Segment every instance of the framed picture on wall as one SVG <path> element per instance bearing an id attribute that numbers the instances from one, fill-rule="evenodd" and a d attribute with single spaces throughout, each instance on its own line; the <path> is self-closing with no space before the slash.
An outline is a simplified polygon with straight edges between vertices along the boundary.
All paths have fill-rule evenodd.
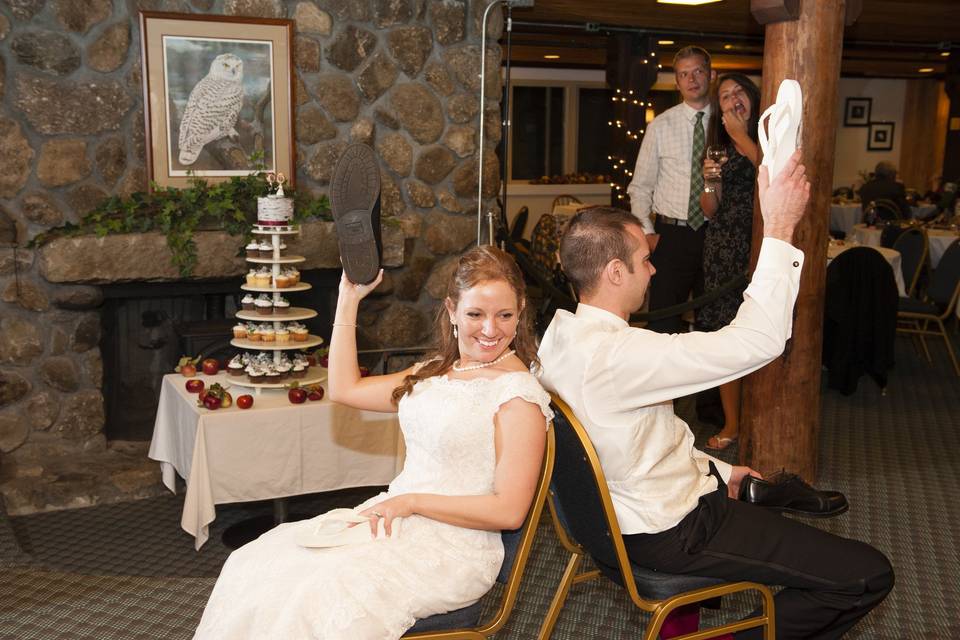
<path id="1" fill-rule="evenodd" d="M 869 127 L 872 102 L 872 98 L 850 97 L 846 99 L 844 117 L 844 126 L 849 127 Z"/>
<path id="2" fill-rule="evenodd" d="M 293 22 L 287 20 L 147 12 L 140 13 L 148 175 L 152 185 L 186 187 L 192 174 L 215 183 L 261 170 L 282 173 L 292 179 L 295 173 L 292 105 L 292 58 Z"/>
<path id="3" fill-rule="evenodd" d="M 879 122 L 869 124 L 867 147 L 867 151 L 889 151 L 893 149 L 894 126 L 894 122 Z"/>

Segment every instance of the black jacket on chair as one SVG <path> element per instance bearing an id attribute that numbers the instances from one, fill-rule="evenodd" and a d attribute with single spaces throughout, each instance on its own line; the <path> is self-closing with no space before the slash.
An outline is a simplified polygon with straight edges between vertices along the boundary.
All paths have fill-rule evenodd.
<path id="1" fill-rule="evenodd" d="M 882 389 L 886 387 L 888 370 L 894 365 L 894 345 L 899 296 L 892 268 L 881 253 L 870 247 L 855 247 L 843 252 L 827 266 L 822 361 L 828 370 L 828 386 L 846 395 L 854 393 L 862 374 L 869 374 Z"/>

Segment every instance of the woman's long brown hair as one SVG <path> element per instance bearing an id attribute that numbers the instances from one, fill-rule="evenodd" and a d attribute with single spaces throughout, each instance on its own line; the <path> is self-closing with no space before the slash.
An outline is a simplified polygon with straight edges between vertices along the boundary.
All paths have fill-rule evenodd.
<path id="1" fill-rule="evenodd" d="M 517 333 L 510 346 L 526 367 L 539 366 L 536 350 L 537 346 L 530 319 L 529 304 L 526 304 L 525 285 L 521 271 L 512 256 L 494 246 L 479 246 L 468 251 L 462 256 L 447 286 L 447 297 L 456 307 L 462 293 L 483 282 L 496 281 L 505 281 L 516 295 L 519 312 L 518 317 Z M 428 357 L 426 363 L 414 374 L 406 376 L 402 384 L 394 389 L 392 398 L 395 405 L 405 395 L 411 392 L 414 386 L 422 380 L 446 373 L 460 356 L 457 339 L 453 335 L 453 329 L 445 305 L 441 303 L 437 312 L 435 322 L 436 348 Z"/>

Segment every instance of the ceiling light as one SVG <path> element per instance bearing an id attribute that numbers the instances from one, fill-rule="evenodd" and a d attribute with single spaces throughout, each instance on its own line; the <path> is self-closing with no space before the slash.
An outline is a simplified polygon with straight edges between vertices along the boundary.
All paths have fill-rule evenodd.
<path id="1" fill-rule="evenodd" d="M 918 72 L 923 73 L 930 73 L 934 71 L 934 68 L 930 67 L 923 67 L 918 69 Z"/>
<path id="2" fill-rule="evenodd" d="M 950 52 L 948 51 L 944 51 L 939 54 L 943 57 L 948 57 L 950 56 Z"/>
<path id="3" fill-rule="evenodd" d="M 658 40 L 658 45 L 671 45 L 675 44 L 675 41 L 671 40 Z"/>
<path id="4" fill-rule="evenodd" d="M 726 50 L 730 50 L 734 48 L 734 45 L 730 44 L 724 44 L 723 47 Z"/>
<path id="5" fill-rule="evenodd" d="M 710 4 L 711 3 L 718 2 L 721 0 L 657 0 L 658 3 L 666 4 L 689 5 L 693 6 L 698 5 Z"/>
<path id="6" fill-rule="evenodd" d="M 548 55 L 544 55 L 544 59 L 548 59 L 553 60 L 558 59 L 561 57 L 559 55 L 555 54 L 546 54 Z"/>

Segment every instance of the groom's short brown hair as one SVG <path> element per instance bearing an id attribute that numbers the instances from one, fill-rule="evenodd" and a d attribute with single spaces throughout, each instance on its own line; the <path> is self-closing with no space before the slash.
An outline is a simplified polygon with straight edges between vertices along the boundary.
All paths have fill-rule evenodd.
<path id="1" fill-rule="evenodd" d="M 560 253 L 561 267 L 580 295 L 591 293 L 606 265 L 613 259 L 619 259 L 626 264 L 632 273 L 634 266 L 630 260 L 637 247 L 637 242 L 626 230 L 631 225 L 641 227 L 638 219 L 630 213 L 621 209 L 609 207 L 592 207 L 579 211 L 569 222 L 561 242 Z"/>

